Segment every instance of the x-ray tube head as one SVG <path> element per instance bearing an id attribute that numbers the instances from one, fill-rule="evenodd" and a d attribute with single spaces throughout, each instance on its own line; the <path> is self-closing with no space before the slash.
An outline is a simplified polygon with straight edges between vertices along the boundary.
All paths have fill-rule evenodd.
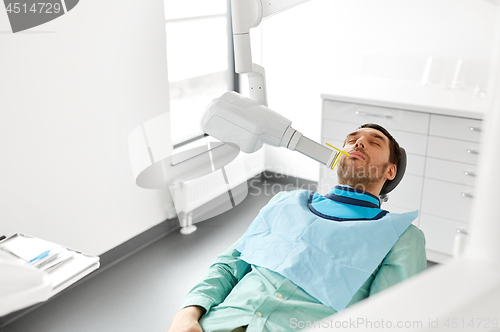
<path id="1" fill-rule="evenodd" d="M 243 152 L 250 153 L 257 151 L 265 144 L 277 147 L 284 147 L 290 150 L 299 152 L 327 166 L 331 166 L 335 156 L 335 152 L 305 137 L 291 126 L 291 121 L 265 106 L 252 99 L 243 96 L 235 92 L 228 92 L 210 103 L 202 116 L 201 125 L 202 131 L 226 143 L 232 143 L 238 145 Z"/>
<path id="2" fill-rule="evenodd" d="M 207 108 L 202 116 L 201 127 L 202 131 L 224 142 L 237 144 L 243 152 L 250 153 L 254 152 L 260 149 L 264 143 L 274 146 L 286 146 L 282 139 L 291 125 L 291 121 L 265 106 L 261 105 L 254 100 L 245 97 L 235 92 L 227 92 L 220 97 L 212 101 Z"/>

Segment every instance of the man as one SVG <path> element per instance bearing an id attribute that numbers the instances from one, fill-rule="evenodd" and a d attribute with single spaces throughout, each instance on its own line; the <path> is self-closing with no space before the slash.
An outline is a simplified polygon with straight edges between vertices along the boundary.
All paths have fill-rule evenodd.
<path id="1" fill-rule="evenodd" d="M 292 331 L 323 319 L 369 296 L 423 271 L 426 267 L 425 240 L 422 232 L 410 222 L 416 218 L 416 213 L 396 214 L 381 210 L 378 196 L 386 182 L 396 176 L 400 153 L 398 142 L 382 127 L 374 124 L 365 124 L 347 136 L 342 149 L 351 156 L 342 156 L 337 171 L 339 184 L 325 196 L 300 190 L 279 193 L 264 207 L 242 238 L 218 257 L 199 283 L 188 294 L 181 309 L 175 316 L 169 332 L 187 331 Z"/>

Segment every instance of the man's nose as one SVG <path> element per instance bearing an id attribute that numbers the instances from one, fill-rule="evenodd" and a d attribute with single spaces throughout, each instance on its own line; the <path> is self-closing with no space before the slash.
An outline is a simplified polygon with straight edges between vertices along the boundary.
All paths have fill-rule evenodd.
<path id="1" fill-rule="evenodd" d="M 365 143 L 363 137 L 361 137 L 356 141 L 355 148 L 358 147 L 360 147 L 364 149 L 365 147 Z"/>

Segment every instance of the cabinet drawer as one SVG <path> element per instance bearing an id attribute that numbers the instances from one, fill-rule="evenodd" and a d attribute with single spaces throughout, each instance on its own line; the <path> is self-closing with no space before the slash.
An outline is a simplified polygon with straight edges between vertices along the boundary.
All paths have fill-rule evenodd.
<path id="1" fill-rule="evenodd" d="M 389 206 L 403 208 L 407 212 L 417 210 L 419 210 L 421 201 L 423 183 L 423 179 L 422 177 L 406 174 L 402 180 L 396 188 L 388 195 L 389 199 L 387 203 L 384 203 L 383 207 L 385 210 L 385 206 Z"/>
<path id="2" fill-rule="evenodd" d="M 425 164 L 425 157 L 411 154 L 407 154 L 407 164 L 406 168 L 405 175 L 414 175 L 422 177 L 424 176 Z"/>
<path id="3" fill-rule="evenodd" d="M 430 136 L 427 150 L 429 157 L 462 163 L 477 165 L 479 154 L 479 143 L 460 141 L 451 139 L 434 137 Z"/>
<path id="4" fill-rule="evenodd" d="M 427 158 L 425 170 L 425 177 L 432 179 L 445 181 L 463 185 L 473 186 L 476 178 L 477 172 L 476 174 L 477 167 L 474 165 L 460 163 L 442 160 L 431 158 Z"/>
<path id="5" fill-rule="evenodd" d="M 396 129 L 423 134 L 427 134 L 429 125 L 429 114 L 409 111 L 403 111 L 395 109 L 355 104 L 344 103 L 330 100 L 324 100 L 323 117 L 326 119 L 357 123 L 361 124 L 366 123 L 377 123 L 387 129 Z"/>
<path id="6" fill-rule="evenodd" d="M 426 213 L 445 218 L 452 219 L 463 222 L 469 222 L 474 193 L 472 188 L 468 186 L 460 185 L 429 179 L 425 179 L 422 200 L 422 213 Z"/>
<path id="7" fill-rule="evenodd" d="M 432 114 L 430 122 L 430 128 L 429 135 L 435 136 L 469 141 L 476 142 L 480 142 L 482 120 L 477 120 L 448 116 L 436 115 Z"/>
<path id="8" fill-rule="evenodd" d="M 470 225 L 452 220 L 438 217 L 422 213 L 420 217 L 419 227 L 424 233 L 426 241 L 426 248 L 432 250 L 449 255 L 453 255 L 455 237 L 457 233 L 457 229 L 467 230 Z"/>
<path id="9" fill-rule="evenodd" d="M 390 130 L 391 134 L 405 150 L 409 153 L 425 156 L 426 153 L 427 143 L 427 135 L 418 134 L 396 130 Z M 348 134 L 356 130 L 359 126 L 359 124 L 348 123 L 344 122 L 328 120 L 324 120 L 322 131 L 322 135 L 327 141 L 328 139 L 337 140 L 343 142 Z"/>
<path id="10" fill-rule="evenodd" d="M 355 123 L 360 125 L 366 123 L 376 123 L 381 125 L 387 129 L 397 129 L 405 131 L 424 134 L 428 134 L 429 114 L 409 111 L 405 111 L 394 109 L 354 104 L 325 100 L 323 107 L 323 118 L 326 119 Z"/>

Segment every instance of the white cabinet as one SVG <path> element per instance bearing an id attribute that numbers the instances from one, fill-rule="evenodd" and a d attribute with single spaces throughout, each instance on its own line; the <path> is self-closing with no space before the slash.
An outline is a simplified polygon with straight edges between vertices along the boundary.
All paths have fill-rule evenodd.
<path id="1" fill-rule="evenodd" d="M 434 260 L 443 260 L 448 256 L 453 255 L 455 237 L 459 231 L 467 231 L 472 211 L 472 206 L 474 195 L 474 185 L 477 172 L 477 163 L 480 151 L 481 120 L 475 119 L 447 116 L 432 114 L 429 129 L 429 142 L 426 161 L 424 188 L 421 210 L 420 227 L 426 236 L 426 246 L 431 258 L 436 256 Z"/>
<path id="2" fill-rule="evenodd" d="M 418 111 L 414 104 L 411 110 L 399 108 L 382 107 L 371 102 L 365 105 L 362 100 L 357 103 L 329 98 L 324 95 L 323 102 L 321 144 L 328 143 L 341 148 L 346 135 L 365 123 L 377 123 L 388 129 L 407 153 L 408 161 L 405 177 L 395 190 L 389 194 L 389 200 L 381 207 L 392 212 L 406 212 L 419 209 L 419 217 L 414 223 L 425 233 L 427 255 L 429 260 L 443 263 L 452 257 L 456 230 L 467 231 L 471 212 L 475 178 L 477 174 L 477 162 L 480 150 L 481 119 L 438 114 L 428 110 Z M 318 192 L 325 195 L 337 182 L 336 172 L 321 167 Z"/>

